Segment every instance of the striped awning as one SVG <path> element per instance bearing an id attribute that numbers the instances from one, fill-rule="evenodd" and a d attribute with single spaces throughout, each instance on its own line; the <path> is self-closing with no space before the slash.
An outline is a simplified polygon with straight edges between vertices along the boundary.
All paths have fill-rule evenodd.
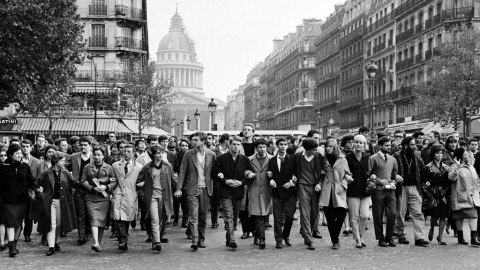
<path id="1" fill-rule="evenodd" d="M 52 134 L 61 135 L 94 135 L 94 119 L 90 118 L 67 118 L 65 119 L 58 119 L 53 123 Z M 101 119 L 97 119 L 97 134 L 100 135 L 112 131 L 120 135 L 125 135 L 135 133 L 122 123 L 120 119 Z M 21 126 L 22 131 L 27 134 L 33 134 L 48 133 L 49 129 L 49 122 L 47 118 L 35 118 L 21 118 L 22 125 Z"/>
<path id="2" fill-rule="evenodd" d="M 142 130 L 142 135 L 154 135 L 158 136 L 163 135 L 170 135 L 165 130 L 153 127 L 149 127 Z M 138 123 L 138 121 L 129 119 L 122 119 L 123 123 L 131 130 L 136 134 L 139 134 Z"/>
<path id="3" fill-rule="evenodd" d="M 75 86 L 73 93 L 95 93 L 95 86 Z M 114 88 L 103 86 L 97 86 L 96 89 L 98 94 L 103 93 L 107 93 L 114 92 L 113 89 L 115 89 L 116 92 L 118 88 Z"/>

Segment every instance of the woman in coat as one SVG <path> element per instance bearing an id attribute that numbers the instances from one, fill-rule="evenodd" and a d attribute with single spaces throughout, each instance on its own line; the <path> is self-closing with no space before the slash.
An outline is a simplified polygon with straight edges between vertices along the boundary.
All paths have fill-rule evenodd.
<path id="1" fill-rule="evenodd" d="M 437 239 L 438 243 L 442 245 L 446 245 L 446 243 L 442 241 L 443 237 L 443 233 L 446 224 L 446 220 L 450 215 L 450 199 L 451 181 L 447 178 L 451 168 L 442 162 L 444 155 L 444 149 L 442 145 L 438 144 L 433 144 L 429 151 L 429 159 L 433 160 L 425 167 L 423 180 L 424 180 L 423 186 L 425 187 L 425 192 L 424 197 L 432 197 L 437 201 L 437 206 L 433 209 L 423 211 L 424 215 L 431 215 L 430 225 L 430 229 L 428 237 L 430 242 L 433 240 L 434 228 L 439 220 L 439 233 Z"/>
<path id="2" fill-rule="evenodd" d="M 468 245 L 463 236 L 463 220 L 468 218 L 471 231 L 471 245 L 480 245 L 480 243 L 477 238 L 477 214 L 476 207 L 480 207 L 479 186 L 479 178 L 475 170 L 472 165 L 468 163 L 470 159 L 469 153 L 463 148 L 457 148 L 454 152 L 455 164 L 453 164 L 449 173 L 449 179 L 453 182 L 451 186 L 452 217 L 455 221 L 459 244 Z"/>
<path id="3" fill-rule="evenodd" d="M 0 165 L 0 195 L 2 199 L 2 207 L 8 239 L 9 254 L 11 258 L 18 254 L 17 241 L 26 212 L 29 201 L 29 197 L 34 198 L 35 180 L 34 181 L 29 165 L 21 162 L 21 160 L 23 155 L 20 146 L 17 144 L 13 144 L 9 146 L 7 153 L 8 158 L 4 163 Z"/>
<path id="4" fill-rule="evenodd" d="M 325 166 L 324 164 L 325 175 L 323 180 L 321 180 L 321 190 L 320 201 L 319 203 L 323 208 L 324 213 L 327 220 L 328 228 L 333 246 L 332 249 L 339 249 L 339 236 L 347 211 L 347 196 L 346 196 L 348 184 L 349 182 L 353 181 L 348 165 L 347 161 L 341 153 L 338 145 L 336 139 L 328 139 L 326 145 Z"/>
<path id="5" fill-rule="evenodd" d="M 255 154 L 249 158 L 252 169 L 252 171 L 247 170 L 245 174 L 254 173 L 255 176 L 250 182 L 247 189 L 248 193 L 248 200 L 249 204 L 248 207 L 250 216 L 255 225 L 254 236 L 254 243 L 258 245 L 262 249 L 266 247 L 265 240 L 265 224 L 269 215 L 272 202 L 272 199 L 269 182 L 267 174 L 269 168 L 268 164 L 271 157 L 267 153 L 267 142 L 263 139 L 259 139 L 254 142 L 255 150 Z"/>
<path id="6" fill-rule="evenodd" d="M 105 153 L 105 148 L 101 146 L 97 146 L 93 148 L 93 155 L 94 163 L 91 163 L 85 166 L 82 176 L 81 183 L 82 186 L 85 191 L 86 209 L 89 217 L 94 244 L 90 247 L 97 252 L 101 252 L 100 242 L 101 243 L 105 227 L 108 225 L 110 200 L 110 193 L 115 188 L 117 183 L 114 176 L 113 168 L 104 161 Z"/>
<path id="7" fill-rule="evenodd" d="M 163 161 L 165 151 L 163 147 L 158 145 L 151 147 L 151 151 L 154 156 L 154 160 L 145 165 L 138 176 L 137 186 L 141 189 L 143 189 L 144 199 L 146 206 L 147 212 L 145 215 L 146 219 L 150 215 L 151 219 L 152 235 L 153 239 L 152 244 L 152 250 L 161 251 L 161 240 L 160 235 L 161 231 L 161 227 L 164 223 L 164 217 L 173 215 L 173 210 L 172 183 L 176 182 L 176 177 L 173 171 L 172 165 Z"/>
<path id="8" fill-rule="evenodd" d="M 43 172 L 52 167 L 51 160 L 52 155 L 57 151 L 59 151 L 57 147 L 54 145 L 49 145 L 47 146 L 46 146 L 43 158 L 37 167 L 37 173 L 36 175 L 38 176 Z"/>
<path id="9" fill-rule="evenodd" d="M 366 245 L 361 238 L 364 234 L 367 220 L 369 212 L 370 196 L 366 194 L 366 185 L 368 177 L 367 173 L 368 169 L 368 162 L 370 155 L 366 151 L 367 141 L 365 137 L 359 134 L 354 137 L 354 151 L 350 152 L 346 157 L 350 171 L 352 174 L 353 181 L 348 185 L 347 196 L 348 207 L 354 239 L 356 242 L 356 247 L 359 248 L 366 247 Z"/>
<path id="10" fill-rule="evenodd" d="M 0 251 L 4 251 L 2 250 L 6 249 L 7 245 L 5 245 L 5 234 L 6 230 L 5 225 L 5 221 L 3 213 L 1 196 L 0 194 Z M 7 152 L 8 148 L 4 146 L 1 146 L 0 149 L 0 166 L 6 161 L 7 157 Z"/>
<path id="11" fill-rule="evenodd" d="M 61 232 L 67 233 L 77 228 L 72 188 L 78 188 L 78 183 L 64 167 L 65 159 L 65 154 L 56 150 L 50 157 L 52 167 L 41 173 L 37 180 L 39 195 L 37 202 L 42 205 L 38 221 L 38 231 L 43 234 L 47 234 L 47 240 L 49 248 L 47 256 L 53 255 L 57 251 L 62 250 L 58 243 Z"/>

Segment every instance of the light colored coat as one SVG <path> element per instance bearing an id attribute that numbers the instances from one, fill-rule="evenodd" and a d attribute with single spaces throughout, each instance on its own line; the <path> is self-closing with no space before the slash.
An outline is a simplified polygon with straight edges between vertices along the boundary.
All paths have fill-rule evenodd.
<path id="1" fill-rule="evenodd" d="M 252 171 L 246 171 L 246 174 L 253 172 L 256 176 L 252 179 L 247 188 L 249 201 L 248 210 L 250 215 L 261 216 L 267 216 L 270 212 L 272 202 L 272 198 L 270 190 L 270 186 L 269 181 L 267 176 L 267 172 L 269 168 L 268 163 L 273 156 L 267 155 L 264 162 L 262 166 L 260 164 L 255 154 L 254 156 L 249 157 L 250 163 L 251 163 Z"/>
<path id="2" fill-rule="evenodd" d="M 112 218 L 115 220 L 130 221 L 134 220 L 137 210 L 138 203 L 137 202 L 137 196 L 136 185 L 138 177 L 142 169 L 142 165 L 133 160 L 133 165 L 126 175 L 124 169 L 126 161 L 123 159 L 112 165 L 118 184 L 112 193 Z"/>
<path id="3" fill-rule="evenodd" d="M 142 166 L 144 166 L 152 161 L 152 160 L 147 152 L 147 151 L 148 150 L 144 151 L 141 155 L 137 157 L 135 161 L 141 165 Z"/>
<path id="4" fill-rule="evenodd" d="M 333 168 L 325 157 L 325 167 L 324 165 L 325 177 L 320 181 L 321 187 L 321 192 L 319 206 L 329 206 L 331 195 L 333 207 L 339 207 L 347 209 L 347 193 L 348 183 L 345 178 L 345 175 L 351 175 L 346 158 L 342 154 L 334 163 Z"/>
<path id="5" fill-rule="evenodd" d="M 450 172 L 448 176 L 451 181 L 452 179 L 451 194 L 451 207 L 453 211 L 458 211 L 463 209 L 474 208 L 475 206 L 474 199 L 478 203 L 480 202 L 479 193 L 479 178 L 473 166 L 463 165 L 459 166 L 455 165 L 454 169 Z"/>

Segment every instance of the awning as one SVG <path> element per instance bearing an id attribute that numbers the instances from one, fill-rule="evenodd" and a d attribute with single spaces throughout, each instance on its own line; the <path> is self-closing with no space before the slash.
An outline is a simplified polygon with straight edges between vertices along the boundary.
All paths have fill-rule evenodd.
<path id="1" fill-rule="evenodd" d="M 95 86 L 75 86 L 75 88 L 71 91 L 74 93 L 95 93 Z M 99 86 L 97 86 L 96 89 L 98 94 L 102 93 L 106 93 L 115 92 L 116 90 L 116 88 L 115 87 L 115 91 L 113 91 L 111 87 Z"/>
<path id="2" fill-rule="evenodd" d="M 153 127 L 147 127 L 149 128 L 144 128 L 142 131 L 142 135 L 154 135 L 158 136 L 163 135 L 170 135 L 165 130 Z M 122 120 L 126 127 L 128 127 L 133 133 L 138 134 L 139 134 L 138 123 L 138 121 L 129 119 L 122 119 Z"/>
<path id="3" fill-rule="evenodd" d="M 421 130 L 427 126 L 428 126 L 429 122 L 411 121 L 410 122 L 406 122 L 402 123 L 388 125 L 388 126 L 385 130 L 385 132 L 392 133 L 396 130 L 399 129 L 404 131 L 407 133 L 411 133 L 418 130 Z"/>
<path id="4" fill-rule="evenodd" d="M 66 118 L 64 119 L 58 119 L 53 123 L 52 134 L 71 135 L 93 135 L 94 131 L 94 118 Z M 97 135 L 102 135 L 111 131 L 115 132 L 119 135 L 128 135 L 134 133 L 118 119 L 106 119 L 102 118 L 97 120 Z M 23 133 L 32 134 L 49 133 L 49 122 L 47 118 L 40 118 L 42 117 L 35 118 L 21 118 L 22 123 L 21 127 Z"/>

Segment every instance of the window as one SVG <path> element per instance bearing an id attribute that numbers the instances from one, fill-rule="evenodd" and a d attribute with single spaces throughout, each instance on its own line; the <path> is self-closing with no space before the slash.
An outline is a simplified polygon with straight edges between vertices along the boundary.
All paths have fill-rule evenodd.
<path id="1" fill-rule="evenodd" d="M 92 36 L 95 37 L 105 37 L 105 25 L 101 24 L 103 25 L 98 24 L 94 24 L 93 26 L 92 24 Z"/>

